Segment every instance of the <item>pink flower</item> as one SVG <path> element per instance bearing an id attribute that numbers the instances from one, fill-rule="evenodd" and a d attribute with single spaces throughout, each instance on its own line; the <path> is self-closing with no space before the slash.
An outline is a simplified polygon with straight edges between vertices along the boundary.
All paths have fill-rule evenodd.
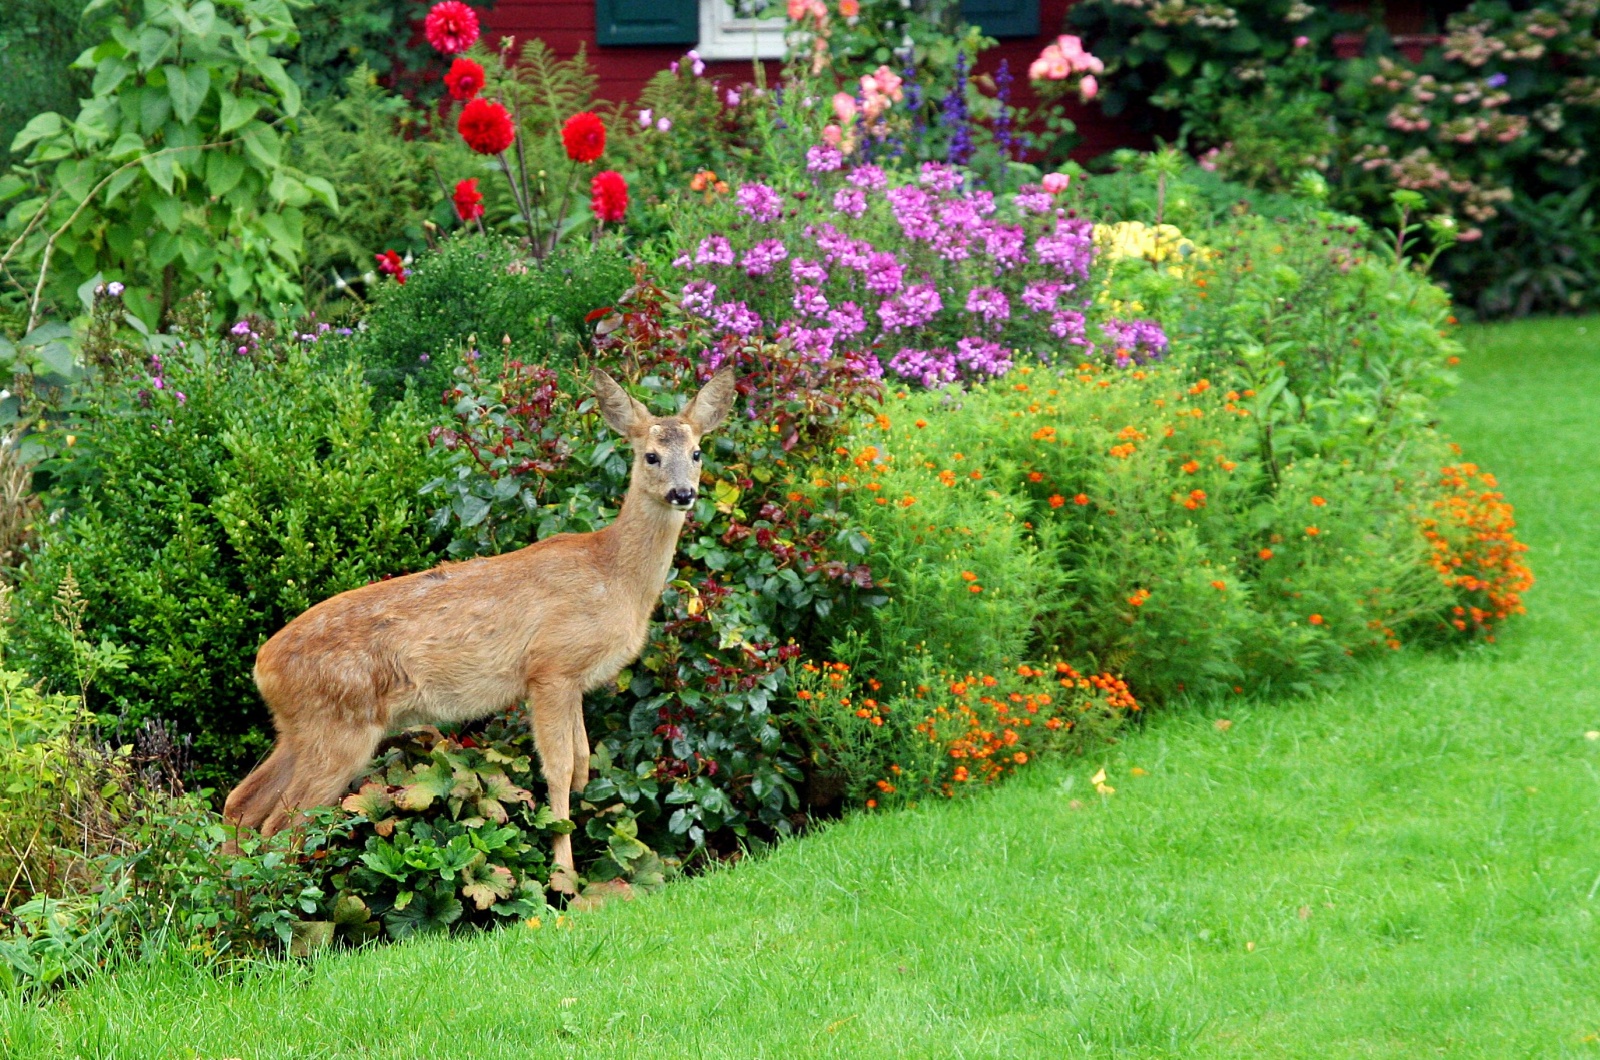
<path id="1" fill-rule="evenodd" d="M 840 123 L 849 123 L 855 118 L 857 111 L 856 100 L 849 94 L 842 91 L 833 95 L 832 102 L 834 112 Z"/>
<path id="2" fill-rule="evenodd" d="M 1293 43 L 1295 48 L 1297 49 L 1306 47 L 1310 42 L 1310 38 L 1303 35 L 1295 38 Z"/>
<path id="3" fill-rule="evenodd" d="M 823 140 L 831 146 L 838 147 L 842 139 L 842 131 L 839 125 L 833 124 L 829 124 L 823 128 L 822 133 Z"/>
<path id="4" fill-rule="evenodd" d="M 1044 176 L 1042 183 L 1043 189 L 1052 194 L 1058 194 L 1066 190 L 1070 184 L 1070 175 L 1061 173 L 1052 173 Z"/>
<path id="5" fill-rule="evenodd" d="M 1098 83 L 1096 78 L 1091 74 L 1084 76 L 1080 82 L 1079 89 L 1081 98 L 1086 102 L 1095 98 L 1098 93 Z"/>
<path id="6" fill-rule="evenodd" d="M 450 55 L 465 51 L 478 39 L 480 30 L 477 14 L 472 8 L 458 0 L 442 0 L 430 9 L 424 21 L 424 34 L 430 45 L 443 54 Z"/>

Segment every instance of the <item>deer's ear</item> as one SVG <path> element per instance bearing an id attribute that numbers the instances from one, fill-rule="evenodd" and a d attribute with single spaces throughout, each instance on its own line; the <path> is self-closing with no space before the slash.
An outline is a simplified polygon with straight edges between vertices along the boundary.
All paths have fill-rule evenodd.
<path id="1" fill-rule="evenodd" d="M 736 378 L 733 366 L 719 370 L 692 399 L 683 415 L 702 436 L 716 429 L 727 416 L 737 395 Z"/>
<path id="2" fill-rule="evenodd" d="M 618 433 L 628 437 L 644 429 L 652 417 L 647 408 L 624 390 L 610 375 L 598 368 L 592 368 L 591 373 L 591 384 L 599 403 L 601 413 L 606 422 Z"/>

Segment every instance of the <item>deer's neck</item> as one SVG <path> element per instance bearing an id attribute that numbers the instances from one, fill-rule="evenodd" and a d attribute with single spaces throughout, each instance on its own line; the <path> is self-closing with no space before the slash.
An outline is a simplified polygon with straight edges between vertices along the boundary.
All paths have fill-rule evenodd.
<path id="1" fill-rule="evenodd" d="M 656 502 L 631 488 L 614 523 L 603 531 L 610 537 L 614 567 L 620 580 L 636 588 L 641 606 L 646 613 L 653 610 L 670 574 L 679 536 L 687 514 Z"/>

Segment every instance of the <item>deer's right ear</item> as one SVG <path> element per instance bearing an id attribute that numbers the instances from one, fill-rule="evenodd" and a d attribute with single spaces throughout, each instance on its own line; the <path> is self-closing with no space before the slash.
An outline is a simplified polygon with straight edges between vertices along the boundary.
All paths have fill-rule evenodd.
<path id="1" fill-rule="evenodd" d="M 606 422 L 616 431 L 626 437 L 630 437 L 645 427 L 651 419 L 648 409 L 624 390 L 610 375 L 598 368 L 592 368 L 591 373 L 591 383 L 599 403 L 601 413 Z"/>

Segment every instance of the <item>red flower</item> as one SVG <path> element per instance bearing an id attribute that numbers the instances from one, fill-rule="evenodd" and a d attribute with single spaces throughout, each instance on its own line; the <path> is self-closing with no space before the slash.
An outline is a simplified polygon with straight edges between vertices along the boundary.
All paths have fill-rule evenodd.
<path id="1" fill-rule="evenodd" d="M 442 0 L 431 8 L 425 19 L 424 28 L 426 39 L 438 51 L 447 55 L 465 51 L 478 39 L 480 30 L 477 14 L 466 4 L 456 0 Z"/>
<path id="2" fill-rule="evenodd" d="M 401 255 L 393 249 L 374 255 L 380 272 L 394 276 L 399 284 L 403 285 L 407 278 L 407 272 Z"/>
<path id="3" fill-rule="evenodd" d="M 511 146 L 515 137 L 515 129 L 508 111 L 501 104 L 478 97 L 468 101 L 464 107 L 458 121 L 458 130 L 464 141 L 473 151 L 488 155 L 499 154 Z"/>
<path id="4" fill-rule="evenodd" d="M 591 210 L 600 222 L 619 222 L 624 218 L 628 205 L 628 192 L 626 183 L 623 177 L 615 171 L 607 170 L 597 174 L 591 182 Z"/>
<path id="5" fill-rule="evenodd" d="M 473 99 L 482 89 L 485 82 L 485 73 L 483 67 L 474 60 L 458 57 L 453 62 L 450 69 L 445 75 L 443 80 L 452 99 L 463 101 Z"/>
<path id="6" fill-rule="evenodd" d="M 452 200 L 459 217 L 464 222 L 469 222 L 483 216 L 483 196 L 477 189 L 477 178 L 468 178 L 457 183 Z"/>
<path id="7" fill-rule="evenodd" d="M 605 151 L 606 131 L 601 119 L 591 112 L 574 113 L 565 123 L 560 134 L 567 156 L 575 162 L 586 164 L 595 161 Z"/>

